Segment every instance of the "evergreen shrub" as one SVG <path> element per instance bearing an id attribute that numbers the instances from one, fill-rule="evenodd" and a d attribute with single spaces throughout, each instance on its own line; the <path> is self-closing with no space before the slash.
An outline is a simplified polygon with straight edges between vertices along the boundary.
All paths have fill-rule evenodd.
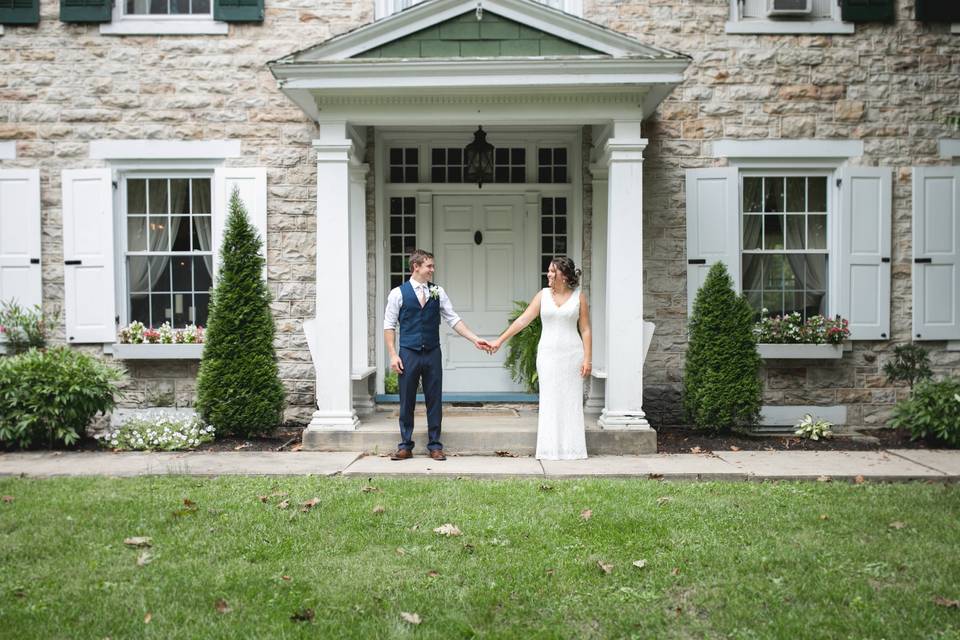
<path id="1" fill-rule="evenodd" d="M 244 437 L 271 431 L 281 422 L 285 398 L 279 373 L 274 345 L 275 328 L 269 305 L 270 295 L 262 274 L 264 259 L 260 254 L 262 243 L 251 223 L 235 189 L 230 199 L 230 209 L 222 244 L 216 285 L 212 294 L 198 381 L 196 407 L 205 424 L 212 425 L 218 433 L 231 433 Z"/>
<path id="2" fill-rule="evenodd" d="M 683 402 L 688 421 L 697 428 L 718 433 L 738 428 L 747 428 L 758 424 L 762 393 L 762 383 L 758 374 L 762 362 L 757 350 L 753 332 L 753 311 L 745 298 L 734 293 L 732 281 L 723 263 L 718 262 L 712 266 L 703 285 L 697 295 L 689 322 L 689 336 L 683 385 Z"/>

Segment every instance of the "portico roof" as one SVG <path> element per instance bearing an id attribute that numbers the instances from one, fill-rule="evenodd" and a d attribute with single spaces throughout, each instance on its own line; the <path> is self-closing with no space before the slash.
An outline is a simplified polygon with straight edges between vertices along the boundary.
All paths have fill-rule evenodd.
<path id="1" fill-rule="evenodd" d="M 474 122 L 479 115 L 503 113 L 505 104 L 518 105 L 567 104 L 570 108 L 551 111 L 553 121 L 589 122 L 591 112 L 598 123 L 614 117 L 641 120 L 650 115 L 659 103 L 681 81 L 690 57 L 645 43 L 532 0 L 442 0 L 428 0 L 396 14 L 268 63 L 282 91 L 316 121 L 348 119 L 365 124 L 395 123 L 396 110 L 409 111 L 414 120 L 423 117 L 423 105 L 431 105 L 424 123 Z M 551 115 L 538 108 L 513 110 L 512 122 L 551 121 Z M 598 111 L 585 105 L 602 104 L 612 108 Z M 381 107 L 391 104 L 389 114 Z"/>

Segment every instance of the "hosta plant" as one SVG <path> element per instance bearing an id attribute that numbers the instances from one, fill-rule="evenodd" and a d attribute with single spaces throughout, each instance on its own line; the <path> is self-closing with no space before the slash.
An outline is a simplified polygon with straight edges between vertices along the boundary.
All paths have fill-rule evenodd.
<path id="1" fill-rule="evenodd" d="M 803 438 L 813 440 L 819 440 L 829 438 L 833 435 L 831 429 L 833 425 L 831 422 L 821 419 L 814 418 L 811 414 L 807 413 L 795 426 L 796 427 L 795 434 Z"/>

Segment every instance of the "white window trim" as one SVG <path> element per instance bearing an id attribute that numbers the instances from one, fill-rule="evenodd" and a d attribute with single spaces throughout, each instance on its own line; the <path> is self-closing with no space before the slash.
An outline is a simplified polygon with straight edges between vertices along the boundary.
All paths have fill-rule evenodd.
<path id="1" fill-rule="evenodd" d="M 123 2 L 119 0 L 114 3 L 111 22 L 100 24 L 100 34 L 105 35 L 226 35 L 229 31 L 228 23 L 213 19 L 213 0 L 211 0 L 211 12 L 207 14 L 199 14 L 187 15 L 182 14 L 170 15 L 135 15 L 125 14 L 123 10 Z"/>
<path id="2" fill-rule="evenodd" d="M 401 10 L 396 10 L 397 0 L 375 0 L 375 20 L 379 20 L 401 12 L 401 11 L 412 8 L 418 4 L 422 4 L 425 0 L 415 0 L 411 6 Z M 583 17 L 583 0 L 561 0 L 562 8 L 557 9 L 578 17 Z"/>
<path id="3" fill-rule="evenodd" d="M 126 179 L 133 178 L 207 178 L 211 181 L 211 203 L 214 187 L 215 189 L 213 167 L 198 168 L 191 163 L 169 164 L 163 167 L 130 167 L 117 170 L 114 174 L 114 244 L 115 290 L 116 312 L 119 318 L 118 326 L 124 327 L 130 324 L 126 271 L 125 266 L 127 253 L 126 196 Z M 218 215 L 215 209 L 211 211 L 211 228 L 212 218 Z M 215 282 L 216 273 L 211 273 L 211 281 Z"/>
<path id="4" fill-rule="evenodd" d="M 835 1 L 832 7 L 832 19 L 790 20 L 791 21 L 749 18 L 745 19 L 741 17 L 741 0 L 730 0 L 730 14 L 725 26 L 725 32 L 731 34 L 851 34 L 855 32 L 855 23 L 842 22 L 839 3 Z"/>
<path id="5" fill-rule="evenodd" d="M 940 157 L 944 159 L 951 159 L 960 156 L 960 139 L 942 139 L 938 141 L 938 148 Z"/>
<path id="6" fill-rule="evenodd" d="M 16 141 L 12 140 L 6 140 L 4 141 L 0 141 L 0 160 L 11 160 L 16 159 Z"/>
<path id="7" fill-rule="evenodd" d="M 951 33 L 956 34 L 960 34 L 960 23 L 953 23 L 951 26 Z"/>
<path id="8" fill-rule="evenodd" d="M 212 160 L 222 160 L 226 158 L 241 157 L 241 142 L 237 140 L 166 141 L 129 139 L 130 140 L 94 140 L 89 143 L 89 158 L 113 161 L 124 160 L 159 161 Z"/>
<path id="9" fill-rule="evenodd" d="M 4 26 L 2 25 L 0 25 L 0 35 L 3 35 L 4 31 Z"/>
<path id="10" fill-rule="evenodd" d="M 712 143 L 710 151 L 713 158 L 726 158 L 731 166 L 754 166 L 762 168 L 799 168 L 836 167 L 846 162 L 851 158 L 862 156 L 864 152 L 864 142 L 856 140 L 825 140 L 807 139 L 785 140 L 736 140 L 722 139 Z"/>

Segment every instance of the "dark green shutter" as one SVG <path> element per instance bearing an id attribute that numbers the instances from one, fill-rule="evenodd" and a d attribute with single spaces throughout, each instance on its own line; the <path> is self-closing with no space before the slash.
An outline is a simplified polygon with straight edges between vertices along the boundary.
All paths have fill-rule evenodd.
<path id="1" fill-rule="evenodd" d="M 895 0 L 842 0 L 841 11 L 841 20 L 855 22 L 886 21 L 892 21 L 895 16 Z"/>
<path id="2" fill-rule="evenodd" d="M 264 18 L 264 0 L 214 0 L 214 19 L 227 22 L 262 22 Z"/>
<path id="3" fill-rule="evenodd" d="M 111 22 L 112 4 L 112 0 L 60 0 L 60 20 L 63 22 L 77 22 L 81 23 L 96 22 Z"/>
<path id="4" fill-rule="evenodd" d="M 916 19 L 921 21 L 940 22 L 960 22 L 960 3 L 956 0 L 916 0 Z"/>
<path id="5" fill-rule="evenodd" d="M 13 25 L 30 25 L 39 23 L 40 19 L 39 8 L 39 0 L 0 0 L 0 24 Z"/>

